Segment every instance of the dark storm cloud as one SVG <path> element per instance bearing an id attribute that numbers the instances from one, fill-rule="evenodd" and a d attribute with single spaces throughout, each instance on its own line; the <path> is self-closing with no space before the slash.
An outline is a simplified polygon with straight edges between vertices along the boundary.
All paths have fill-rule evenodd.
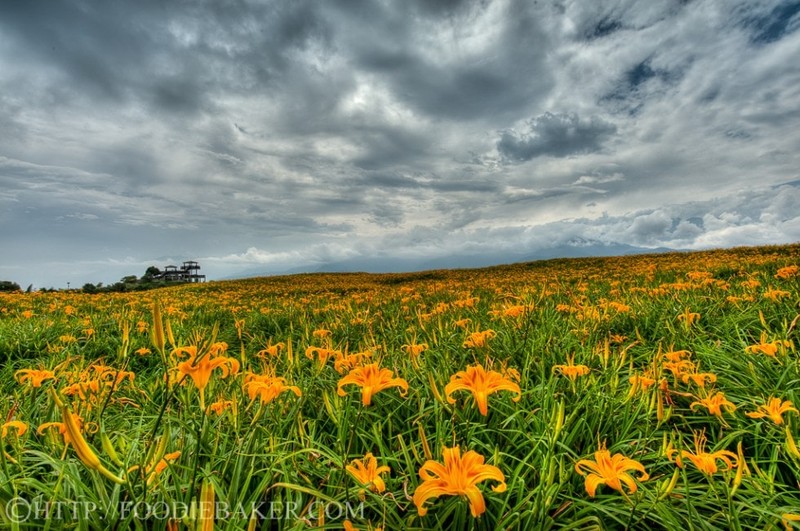
<path id="1" fill-rule="evenodd" d="M 91 98 L 95 103 L 120 104 L 139 102 L 163 112 L 198 112 L 211 109 L 213 100 L 223 90 L 265 90 L 291 67 L 293 50 L 304 49 L 309 40 L 325 38 L 325 30 L 316 11 L 303 1 L 281 4 L 220 4 L 216 2 L 189 4 L 150 2 L 137 2 L 135 6 L 125 2 L 71 2 L 11 1 L 0 4 L 0 23 L 7 34 L 14 37 L 13 46 L 20 59 L 44 65 L 58 73 L 75 98 Z"/>
<path id="2" fill-rule="evenodd" d="M 751 31 L 751 41 L 758 44 L 767 44 L 778 40 L 785 36 L 788 32 L 796 31 L 800 26 L 800 1 L 787 1 L 767 10 L 746 15 L 743 22 L 745 27 Z"/>
<path id="3" fill-rule="evenodd" d="M 533 4 L 520 1 L 503 6 L 503 16 L 497 21 L 491 19 L 492 4 L 479 2 L 448 3 L 443 11 L 450 15 L 446 21 L 438 17 L 423 20 L 414 28 L 403 15 L 407 4 L 399 3 L 384 6 L 374 3 L 370 9 L 349 14 L 358 20 L 352 28 L 353 38 L 347 40 L 359 67 L 370 73 L 380 76 L 395 96 L 424 114 L 457 120 L 486 119 L 493 115 L 497 118 L 516 114 L 518 110 L 534 103 L 554 82 L 545 67 L 547 34 Z M 429 37 L 438 32 L 456 38 L 473 38 L 477 41 L 474 47 L 440 43 L 444 48 L 439 50 Z M 472 35 L 469 26 L 482 18 L 488 18 L 480 36 Z"/>
<path id="4" fill-rule="evenodd" d="M 415 8 L 419 10 L 422 13 L 440 16 L 450 16 L 472 3 L 470 0 L 414 0 L 413 3 Z"/>
<path id="5" fill-rule="evenodd" d="M 548 112 L 528 121 L 523 131 L 509 130 L 502 133 L 497 145 L 500 154 L 512 161 L 525 161 L 542 156 L 564 157 L 579 154 L 593 153 L 601 150 L 604 143 L 616 133 L 617 128 L 614 124 L 595 116 L 583 120 L 573 113 L 567 114 L 561 113 L 555 114 Z"/>
<path id="6" fill-rule="evenodd" d="M 633 117 L 643 110 L 646 104 L 650 103 L 656 98 L 661 97 L 672 87 L 680 81 L 682 74 L 680 66 L 673 71 L 652 66 L 652 58 L 647 58 L 633 66 L 624 72 L 610 92 L 602 96 L 599 101 L 611 112 L 619 113 L 624 111 Z"/>
<path id="7" fill-rule="evenodd" d="M 353 133 L 365 155 L 356 158 L 353 163 L 356 167 L 366 170 L 377 170 L 403 164 L 409 159 L 409 155 L 423 156 L 427 154 L 429 144 L 424 136 L 395 127 L 373 127 L 362 130 L 354 127 Z"/>

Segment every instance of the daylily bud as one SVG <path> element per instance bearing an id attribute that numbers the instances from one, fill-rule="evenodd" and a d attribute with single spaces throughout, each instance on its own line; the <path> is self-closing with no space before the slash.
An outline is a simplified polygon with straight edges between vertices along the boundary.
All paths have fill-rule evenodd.
<path id="1" fill-rule="evenodd" d="M 797 447 L 793 438 L 789 427 L 787 425 L 786 430 L 786 446 L 788 453 L 797 459 L 800 459 L 800 452 Z"/>
<path id="2" fill-rule="evenodd" d="M 423 452 L 426 460 L 432 460 L 433 456 L 430 448 L 428 444 L 427 438 L 422 424 L 419 424 L 419 433 L 420 439 L 422 443 Z"/>
<path id="3" fill-rule="evenodd" d="M 429 382 L 433 392 L 435 399 L 441 403 L 444 403 L 444 399 L 439 391 L 435 381 L 431 372 L 428 375 Z"/>
<path id="4" fill-rule="evenodd" d="M 165 347 L 165 340 L 163 324 L 159 302 L 154 302 L 152 308 L 153 325 L 152 332 L 152 344 L 159 352 L 163 354 Z"/>
<path id="5" fill-rule="evenodd" d="M 70 441 L 77 455 L 87 468 L 95 470 L 114 482 L 121 484 L 126 483 L 123 479 L 115 475 L 103 466 L 95 451 L 89 446 L 82 433 L 72 413 L 64 402 L 60 400 L 55 391 L 51 388 L 50 393 L 61 413 L 63 423 Z"/>
<path id="6" fill-rule="evenodd" d="M 555 415 L 555 425 L 554 429 L 553 438 L 555 440 L 557 439 L 563 427 L 565 418 L 565 406 L 562 400 L 558 405 Z"/>
<path id="7" fill-rule="evenodd" d="M 199 515 L 197 525 L 197 531 L 213 531 L 214 527 L 214 516 L 215 494 L 213 485 L 208 479 L 204 479 L 201 487 Z"/>
<path id="8" fill-rule="evenodd" d="M 659 501 L 665 499 L 672 491 L 677 483 L 680 476 L 680 468 L 676 468 L 670 480 L 664 482 L 665 485 L 661 492 L 658 499 Z"/>
<path id="9" fill-rule="evenodd" d="M 171 346 L 174 348 L 176 345 L 170 321 L 169 319 L 166 319 L 165 324 L 165 329 L 167 336 L 167 338 Z"/>
<path id="10" fill-rule="evenodd" d="M 741 440 L 737 446 L 737 463 L 738 465 L 736 474 L 733 483 L 731 494 L 735 494 L 735 493 L 742 481 L 744 473 L 750 475 L 750 472 L 743 454 L 742 445 Z"/>
<path id="11" fill-rule="evenodd" d="M 109 457 L 113 463 L 119 466 L 123 466 L 123 462 L 120 459 L 108 435 L 103 426 L 101 426 L 100 433 L 101 443 L 104 451 Z"/>

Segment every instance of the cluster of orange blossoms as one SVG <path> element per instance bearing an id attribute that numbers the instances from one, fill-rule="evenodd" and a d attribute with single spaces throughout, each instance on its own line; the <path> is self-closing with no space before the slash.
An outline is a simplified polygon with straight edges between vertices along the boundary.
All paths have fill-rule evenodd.
<path id="1" fill-rule="evenodd" d="M 656 389 L 649 397 L 672 405 L 671 395 L 690 397 L 689 409 L 717 417 L 734 414 L 738 407 L 716 388 L 717 374 L 704 372 L 688 350 L 671 350 L 663 354 L 660 348 L 650 367 L 629 376 L 630 397 Z M 497 483 L 491 489 L 498 494 L 506 490 L 506 479 L 500 467 L 486 464 L 484 456 L 473 450 L 462 452 L 460 446 L 443 447 L 441 461 L 433 460 L 426 441 L 422 439 L 427 459 L 418 472 L 421 481 L 411 497 L 421 517 L 427 513 L 429 501 L 441 496 L 463 496 L 468 500 L 470 513 L 477 518 L 487 510 L 479 484 L 488 480 Z M 396 387 L 403 398 L 408 392 L 410 384 L 391 369 L 381 366 L 380 345 L 356 353 L 334 348 L 331 330 L 317 329 L 310 334 L 321 346 L 309 346 L 304 353 L 322 372 L 331 359 L 338 375 L 337 394 L 345 397 L 351 385 L 358 389 L 362 406 L 371 406 L 377 394 Z M 201 346 L 182 346 L 171 350 L 170 382 L 192 383 L 198 391 L 201 408 L 219 415 L 229 409 L 238 410 L 236 400 L 221 399 L 205 407 L 205 393 L 215 373 L 219 379 L 240 374 L 240 361 L 227 355 L 228 344 L 210 342 Z M 49 384 L 63 384 L 62 394 L 87 402 L 83 407 L 91 409 L 91 398 L 126 381 L 132 386 L 135 374 L 96 363 L 80 372 L 28 368 L 14 373 L 19 383 L 34 389 Z M 514 403 L 521 401 L 520 375 L 513 369 L 491 370 L 489 362 L 472 364 L 452 375 L 443 389 L 447 404 L 454 405 L 465 391 L 481 415 L 488 416 L 490 396 L 507 392 Z M 635 493 L 639 484 L 650 479 L 644 465 L 635 459 L 608 450 L 604 441 L 590 458 L 577 459 L 573 470 L 584 478 L 584 488 L 589 497 L 595 497 L 601 485 L 626 495 Z M 709 477 L 721 469 L 743 473 L 747 466 L 739 443 L 738 454 L 726 449 L 707 452 L 708 441 L 704 432 L 693 431 L 693 450 L 665 442 L 664 456 L 681 469 L 689 463 Z M 302 398 L 303 391 L 275 373 L 271 362 L 292 351 L 292 343 L 270 343 L 256 355 L 266 362 L 261 374 L 245 371 L 241 379 L 241 388 L 250 400 L 270 404 L 287 392 Z M 81 433 L 89 433 L 80 416 L 70 410 L 53 391 L 53 396 L 61 414 L 61 421 L 41 424 L 38 433 L 57 428 L 66 446 L 71 446 L 84 464 L 115 481 L 122 480 L 103 467 Z M 391 469 L 370 452 L 346 465 L 347 472 L 360 484 L 362 500 L 367 491 L 384 494 Z M 630 313 L 632 306 L 604 298 L 595 306 L 588 303 L 589 297 L 580 294 L 572 299 L 573 304 L 559 304 L 555 310 L 574 314 L 583 328 L 589 319 L 605 319 L 609 313 Z M 745 416 L 782 425 L 786 414 L 798 412 L 791 401 L 771 396 Z M 476 355 L 486 352 L 497 333 L 490 329 L 476 331 L 469 317 L 451 321 L 467 334 L 462 345 Z M 138 471 L 150 486 L 157 484 L 158 476 L 181 456 L 181 452 L 161 453 L 144 466 L 128 468 L 128 474 Z M 789 339 L 776 339 L 762 332 L 760 342 L 744 348 L 745 352 L 774 358 L 795 348 Z M 592 373 L 589 366 L 575 363 L 575 353 L 566 357 L 566 363 L 553 365 L 552 372 L 569 379 L 575 391 L 575 381 Z M 687 281 L 662 288 L 678 290 L 721 284 L 707 272 L 689 272 Z M 479 298 L 469 297 L 449 303 L 438 303 L 426 313 L 417 313 L 422 320 L 455 308 L 474 308 Z M 488 315 L 497 320 L 518 318 L 530 311 L 533 305 L 511 305 L 491 310 Z M 421 354 L 429 349 L 428 343 L 417 343 L 416 333 L 400 348 L 415 365 Z M 26 433 L 27 424 L 11 419 L 2 425 L 2 438 Z M 687 329 L 700 325 L 701 315 L 686 308 L 676 319 Z M 795 278 L 798 274 L 797 265 L 779 270 L 775 278 Z M 626 337 L 607 336 L 603 368 L 608 360 L 611 342 L 621 343 Z M 769 289 L 762 296 L 777 299 L 790 295 L 786 292 Z M 368 313 L 352 313 L 350 323 L 370 320 Z M 245 321 L 237 319 L 235 325 L 240 342 L 244 333 Z M 59 338 L 64 345 L 80 341 L 70 334 Z M 740 283 L 755 289 L 761 285 L 754 279 Z M 138 322 L 138 333 L 147 332 L 147 323 Z M 680 393 L 675 390 L 682 384 L 693 392 Z M 443 402 L 431 377 L 436 399 Z M 151 351 L 142 347 L 137 352 L 144 356 Z M 155 349 L 164 352 L 164 338 Z M 794 444 L 787 426 L 787 444 Z M 155 335 L 162 323 L 153 325 Z"/>

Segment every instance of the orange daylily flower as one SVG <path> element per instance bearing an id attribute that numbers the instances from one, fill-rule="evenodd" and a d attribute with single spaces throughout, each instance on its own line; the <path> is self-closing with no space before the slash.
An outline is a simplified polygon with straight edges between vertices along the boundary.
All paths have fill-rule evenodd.
<path id="1" fill-rule="evenodd" d="M 791 294 L 790 292 L 783 290 L 773 289 L 769 289 L 763 293 L 763 296 L 770 299 L 775 302 L 776 302 L 783 298 L 790 296 Z"/>
<path id="2" fill-rule="evenodd" d="M 529 306 L 523 305 L 516 305 L 501 309 L 489 311 L 488 314 L 494 318 L 502 318 L 504 317 L 515 318 L 525 314 L 525 312 L 529 310 Z"/>
<path id="3" fill-rule="evenodd" d="M 390 472 L 390 467 L 385 465 L 379 467 L 377 460 L 370 451 L 368 452 L 363 459 L 354 459 L 353 462 L 345 467 L 348 472 L 360 483 L 365 486 L 368 486 L 371 491 L 381 493 L 385 491 L 386 487 L 384 481 L 379 475 Z M 363 501 L 363 491 L 360 494 Z"/>
<path id="4" fill-rule="evenodd" d="M 226 400 L 222 399 L 213 403 L 208 406 L 208 411 L 220 415 L 226 410 L 234 407 L 234 402 L 231 400 Z"/>
<path id="5" fill-rule="evenodd" d="M 747 417 L 754 418 L 760 418 L 767 417 L 777 425 L 781 425 L 783 421 L 782 415 L 787 412 L 791 411 L 798 412 L 791 401 L 787 400 L 782 402 L 780 398 L 776 398 L 772 397 L 766 405 L 761 405 L 758 407 L 758 411 L 745 413 Z"/>
<path id="6" fill-rule="evenodd" d="M 787 348 L 793 348 L 794 346 L 792 342 L 788 340 L 781 340 L 767 341 L 767 333 L 762 331 L 759 344 L 751 345 L 745 348 L 745 352 L 750 353 L 761 353 L 770 357 L 774 357 L 781 351 L 783 351 Z"/>
<path id="7" fill-rule="evenodd" d="M 738 466 L 738 456 L 729 450 L 721 450 L 709 453 L 705 451 L 705 447 L 707 440 L 704 432 L 694 432 L 694 440 L 695 452 L 684 450 L 679 451 L 673 448 L 670 441 L 666 451 L 666 455 L 669 460 L 675 462 L 678 467 L 683 468 L 683 458 L 689 459 L 701 472 L 708 475 L 712 475 L 718 471 L 717 460 L 722 461 L 726 466 L 726 470 L 730 470 Z"/>
<path id="8" fill-rule="evenodd" d="M 558 370 L 562 375 L 567 376 L 570 380 L 575 381 L 579 376 L 583 376 L 589 373 L 590 371 L 589 367 L 581 364 L 577 365 L 574 364 L 574 355 L 567 358 L 567 364 L 553 365 L 553 371 Z"/>
<path id="9" fill-rule="evenodd" d="M 471 392 L 480 412 L 485 417 L 488 413 L 488 396 L 499 391 L 509 391 L 517 394 L 512 400 L 517 403 L 521 398 L 521 391 L 519 385 L 499 372 L 492 370 L 487 372 L 481 365 L 467 366 L 466 371 L 460 371 L 453 375 L 445 388 L 445 393 L 448 403 L 453 404 L 457 401 L 450 396 L 455 392 L 461 390 Z"/>
<path id="10" fill-rule="evenodd" d="M 166 469 L 169 465 L 171 463 L 178 459 L 181 455 L 182 451 L 176 451 L 169 453 L 165 454 L 163 458 L 157 463 L 150 475 L 147 481 L 147 484 L 150 485 L 158 475 Z"/>
<path id="11" fill-rule="evenodd" d="M 75 343 L 79 340 L 77 338 L 70 334 L 67 334 L 59 336 L 59 340 L 61 343 L 68 344 Z"/>
<path id="12" fill-rule="evenodd" d="M 631 386 L 628 397 L 632 397 L 638 390 L 643 392 L 656 383 L 656 379 L 646 374 L 640 375 L 635 374 L 635 375 L 630 376 L 628 380 Z"/>
<path id="13" fill-rule="evenodd" d="M 677 317 L 678 320 L 683 322 L 687 328 L 691 326 L 694 323 L 700 320 L 701 316 L 698 312 L 692 312 L 687 308 L 680 314 Z"/>
<path id="14" fill-rule="evenodd" d="M 784 524 L 785 531 L 791 531 L 793 528 L 792 522 L 799 523 L 800 525 L 800 514 L 789 513 L 785 513 L 780 516 L 783 526 Z"/>
<path id="15" fill-rule="evenodd" d="M 320 366 L 324 365 L 330 357 L 336 358 L 341 356 L 341 352 L 337 350 L 320 347 L 316 347 L 312 346 L 307 348 L 305 354 L 307 358 L 313 360 L 315 354 L 317 355 Z"/>
<path id="16" fill-rule="evenodd" d="M 496 337 L 496 331 L 489 329 L 482 331 L 474 332 L 470 334 L 463 344 L 463 348 L 481 348 L 487 345 L 488 340 Z"/>
<path id="17" fill-rule="evenodd" d="M 740 285 L 741 286 L 745 288 L 751 289 L 756 288 L 761 286 L 761 282 L 755 279 L 749 279 L 741 282 Z"/>
<path id="18" fill-rule="evenodd" d="M 8 434 L 9 429 L 13 428 L 16 432 L 16 436 L 21 436 L 27 432 L 28 426 L 27 424 L 21 421 L 14 420 L 3 423 L 0 432 L 0 439 L 5 438 Z"/>
<path id="19" fill-rule="evenodd" d="M 326 329 L 317 329 L 312 332 L 312 336 L 316 338 L 324 338 L 329 337 L 333 334 L 330 330 Z"/>
<path id="20" fill-rule="evenodd" d="M 132 383 L 135 378 L 135 374 L 130 371 L 119 370 L 113 367 L 99 364 L 93 364 L 87 369 L 81 372 L 79 375 L 80 380 L 62 389 L 63 394 L 69 396 L 77 396 L 82 400 L 90 400 L 97 397 L 109 387 L 121 385 L 126 378 Z M 91 403 L 87 405 L 91 407 Z"/>
<path id="21" fill-rule="evenodd" d="M 676 361 L 668 361 L 662 363 L 662 369 L 670 371 L 675 378 L 681 378 L 689 371 L 694 371 L 695 367 L 693 363 L 689 360 L 680 360 Z"/>
<path id="22" fill-rule="evenodd" d="M 775 275 L 775 278 L 782 279 L 787 279 L 792 278 L 800 274 L 800 266 L 796 265 L 791 265 L 778 269 Z"/>
<path id="23" fill-rule="evenodd" d="M 16 437 L 20 437 L 27 432 L 28 426 L 26 423 L 16 420 L 11 420 L 3 423 L 0 432 L 0 442 L 4 442 L 0 447 L 0 451 L 2 451 L 2 457 L 14 464 L 18 462 L 1 447 L 5 446 L 4 440 L 8 435 L 9 430 L 12 429 L 16 431 Z"/>
<path id="24" fill-rule="evenodd" d="M 26 369 L 16 370 L 15 377 L 21 385 L 27 382 L 31 383 L 32 387 L 37 388 L 41 387 L 44 381 L 50 379 L 56 379 L 54 372 L 49 370 Z"/>
<path id="25" fill-rule="evenodd" d="M 419 471 L 420 478 L 424 481 L 416 489 L 413 496 L 413 501 L 417 508 L 420 516 L 424 516 L 428 509 L 423 506 L 428 499 L 446 495 L 459 495 L 466 496 L 469 501 L 470 511 L 473 516 L 477 517 L 484 513 L 486 509 L 484 497 L 476 484 L 489 479 L 499 482 L 497 486 L 492 487 L 493 491 L 498 493 L 506 491 L 505 477 L 500 469 L 495 466 L 484 464 L 484 457 L 476 452 L 471 450 L 466 452 L 462 458 L 459 446 L 451 448 L 443 448 L 443 456 L 444 464 L 431 460 L 426 461 Z"/>
<path id="26" fill-rule="evenodd" d="M 364 365 L 368 359 L 372 357 L 372 351 L 364 351 L 351 354 L 342 354 L 338 356 L 334 363 L 334 368 L 339 374 L 343 374 L 348 371 L 356 367 Z"/>
<path id="27" fill-rule="evenodd" d="M 616 453 L 612 456 L 603 444 L 594 454 L 595 461 L 585 459 L 579 460 L 575 466 L 575 471 L 582 476 L 586 476 L 585 483 L 585 488 L 590 497 L 594 497 L 598 486 L 605 485 L 624 494 L 623 484 L 627 486 L 630 494 L 636 493 L 637 485 L 629 471 L 640 471 L 639 481 L 650 479 L 642 464 L 635 460 L 627 457 L 620 453 Z"/>
<path id="28" fill-rule="evenodd" d="M 350 520 L 344 520 L 342 524 L 344 531 L 356 531 L 356 529 Z M 379 526 L 375 527 L 372 526 L 371 522 L 368 522 L 368 528 L 367 526 L 368 531 L 383 531 L 383 527 Z"/>
<path id="29" fill-rule="evenodd" d="M 457 300 L 452 303 L 454 307 L 455 306 L 459 308 L 473 308 L 480 301 L 480 297 L 469 297 L 461 300 Z"/>
<path id="30" fill-rule="evenodd" d="M 729 413 L 731 413 L 736 410 L 736 406 L 726 398 L 723 392 L 713 392 L 707 397 L 691 403 L 690 407 L 693 411 L 697 405 L 702 406 L 707 408 L 710 415 L 711 414 L 719 417 L 723 416 L 722 407 L 725 407 Z"/>
<path id="31" fill-rule="evenodd" d="M 266 348 L 256 353 L 258 356 L 264 358 L 268 355 L 272 357 L 277 357 L 281 350 L 285 348 L 285 343 L 281 342 L 274 345 L 269 346 Z"/>
<path id="32" fill-rule="evenodd" d="M 239 370 L 240 366 L 239 362 L 232 358 L 219 355 L 225 349 L 221 346 L 214 348 L 216 343 L 205 353 L 198 355 L 197 346 L 184 347 L 180 347 L 173 350 L 173 355 L 188 354 L 190 359 L 178 364 L 176 368 L 178 372 L 185 376 L 190 376 L 193 382 L 200 392 L 200 402 L 201 408 L 205 409 L 204 394 L 205 389 L 208 384 L 213 370 L 219 368 L 221 372 L 221 377 L 224 378 L 231 374 L 237 374 Z"/>
<path id="33" fill-rule="evenodd" d="M 402 345 L 401 350 L 402 350 L 414 358 L 418 357 L 422 352 L 428 349 L 428 343 L 417 344 L 414 343 L 410 344 Z"/>
<path id="34" fill-rule="evenodd" d="M 57 428 L 59 433 L 63 438 L 64 444 L 67 445 L 71 443 L 71 439 L 65 423 L 61 422 L 49 422 L 41 424 L 37 429 L 37 435 L 43 435 L 46 429 Z M 72 415 L 78 428 L 81 429 L 83 421 L 79 415 L 72 413 Z"/>
<path id="35" fill-rule="evenodd" d="M 401 378 L 394 378 L 392 370 L 385 368 L 380 368 L 377 362 L 352 369 L 349 374 L 340 379 L 337 388 L 338 396 L 346 396 L 346 392 L 341 388 L 346 385 L 353 384 L 362 388 L 362 402 L 364 406 L 369 406 L 374 394 L 391 387 L 401 387 L 401 396 L 405 396 L 408 389 L 408 385 L 407 381 Z"/>
<path id="36" fill-rule="evenodd" d="M 672 351 L 663 353 L 663 357 L 668 361 L 673 363 L 682 361 L 683 359 L 691 356 L 691 352 L 687 350 L 679 350 L 677 351 Z"/>
<path id="37" fill-rule="evenodd" d="M 168 466 L 179 458 L 183 452 L 179 451 L 175 451 L 164 455 L 154 466 L 152 462 L 144 468 L 144 474 L 148 476 L 146 482 L 147 486 L 151 486 L 161 473 L 168 468 Z M 137 465 L 128 468 L 127 473 L 129 474 L 141 467 Z"/>
<path id="38" fill-rule="evenodd" d="M 688 383 L 690 379 L 694 384 L 701 388 L 705 388 L 705 383 L 715 383 L 717 379 L 716 375 L 712 373 L 684 373 L 682 376 L 683 383 Z"/>
<path id="39" fill-rule="evenodd" d="M 266 404 L 270 403 L 282 393 L 288 391 L 292 392 L 299 398 L 302 394 L 298 387 L 287 385 L 286 378 L 267 375 L 260 375 L 248 373 L 244 380 L 244 388 L 251 400 L 255 400 L 257 396 L 262 403 Z"/>

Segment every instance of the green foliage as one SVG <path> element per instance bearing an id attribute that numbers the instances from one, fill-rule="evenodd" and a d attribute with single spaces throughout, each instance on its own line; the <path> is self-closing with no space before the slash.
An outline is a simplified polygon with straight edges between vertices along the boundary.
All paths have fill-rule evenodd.
<path id="1" fill-rule="evenodd" d="M 297 507 L 297 515 L 257 521 L 259 529 L 342 528 L 343 516 L 319 521 L 308 509 L 312 501 L 357 504 L 364 495 L 363 513 L 349 518 L 357 528 L 412 529 L 781 529 L 781 515 L 799 512 L 800 456 L 793 455 L 787 434 L 800 441 L 800 413 L 786 412 L 783 424 L 749 416 L 774 396 L 800 405 L 800 358 L 797 351 L 800 278 L 784 268 L 800 263 L 800 246 L 722 252 L 540 262 L 487 269 L 400 275 L 306 275 L 176 286 L 156 292 L 76 293 L 0 294 L 0 419 L 25 421 L 30 429 L 20 438 L 10 434 L 3 442 L 6 457 L 0 457 L 0 508 L 14 497 L 66 502 L 81 500 L 112 508 L 124 503 L 190 503 L 200 495 L 202 485 L 214 484 L 216 499 L 234 507 L 261 503 Z M 463 496 L 444 496 L 428 501 L 429 514 L 421 518 L 409 497 L 422 482 L 418 471 L 429 457 L 441 462 L 443 449 L 455 446 L 476 451 L 505 474 L 506 492 L 492 492 L 491 481 L 479 484 L 488 511 L 474 519 Z M 405 397 L 394 388 L 377 392 L 365 408 L 358 387 L 345 386 L 340 397 L 333 358 L 321 364 L 310 346 L 326 346 L 342 355 L 366 351 L 410 385 Z M 574 465 L 593 456 L 602 445 L 641 463 L 650 477 L 622 493 L 604 484 L 590 498 Z M 118 486 L 86 467 L 56 431 L 35 432 L 45 422 L 59 421 L 47 389 L 58 389 L 88 427 L 84 436 L 106 466 L 129 480 Z M 236 375 L 215 368 L 204 391 L 205 403 L 235 401 L 220 414 L 202 409 L 194 380 L 168 386 L 164 377 L 180 375 L 179 364 L 188 359 L 173 347 L 198 347 L 201 352 L 224 341 L 220 354 L 242 365 Z M 521 400 L 505 390 L 488 396 L 488 415 L 481 415 L 470 392 L 457 391 L 448 402 L 444 389 L 455 373 L 475 364 L 518 371 Z M 167 528 L 168 521 L 100 511 L 51 522 L 50 529 Z M 737 468 L 705 474 L 686 458 L 681 469 L 666 449 L 694 452 L 693 435 L 705 433 L 708 452 L 726 450 L 736 455 Z M 344 467 L 369 452 L 392 470 L 383 476 L 386 492 L 374 492 L 356 482 Z M 244 383 L 246 373 L 277 375 L 303 393 L 284 392 L 269 403 L 249 399 Z M 692 371 L 713 373 L 717 380 L 702 387 L 665 368 L 665 353 L 684 350 Z M 698 403 L 713 391 L 721 391 L 737 408 L 717 416 Z M 52 369 L 56 376 L 38 388 L 18 382 L 17 370 Z M 155 347 L 154 301 L 173 335 L 163 353 Z M 91 381 L 98 365 L 114 371 L 100 379 L 101 393 L 67 394 L 70 386 Z M 150 486 L 143 471 L 163 445 L 163 455 L 182 454 L 169 460 Z M 216 529 L 246 529 L 250 514 L 217 515 Z M 483 348 L 464 347 L 468 334 L 489 329 L 496 333 Z M 572 357 L 589 371 L 571 381 L 561 367 Z M 649 374 L 658 382 L 644 389 L 632 388 L 631 378 Z M 122 464 L 114 464 L 100 433 L 107 435 Z M 739 443 L 748 471 L 737 479 Z M 428 344 L 416 358 L 405 345 Z M 111 387 L 123 370 L 136 374 Z M 774 356 L 753 347 L 775 344 Z M 20 528 L 45 528 L 41 519 Z"/>
<path id="2" fill-rule="evenodd" d="M 12 292 L 21 291 L 21 287 L 17 283 L 10 281 L 0 281 L 0 292 Z"/>

